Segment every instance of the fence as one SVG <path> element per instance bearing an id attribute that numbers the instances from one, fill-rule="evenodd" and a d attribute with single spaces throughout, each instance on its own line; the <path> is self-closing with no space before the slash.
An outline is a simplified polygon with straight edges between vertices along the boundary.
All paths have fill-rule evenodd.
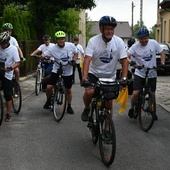
<path id="1" fill-rule="evenodd" d="M 24 56 L 26 59 L 26 61 L 21 63 L 20 66 L 20 75 L 21 77 L 26 76 L 31 73 L 35 71 L 36 69 L 37 63 L 37 59 L 33 57 L 30 57 L 30 55 L 33 51 L 37 49 L 41 43 L 40 41 L 36 40 L 32 40 L 28 41 L 20 41 L 19 44 Z"/>

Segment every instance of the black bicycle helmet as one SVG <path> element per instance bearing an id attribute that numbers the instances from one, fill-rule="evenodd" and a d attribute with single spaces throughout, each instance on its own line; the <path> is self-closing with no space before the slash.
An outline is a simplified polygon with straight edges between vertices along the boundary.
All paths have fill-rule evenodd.
<path id="1" fill-rule="evenodd" d="M 9 42 L 10 38 L 10 36 L 8 32 L 4 32 L 0 33 L 0 44 L 4 44 Z"/>
<path id="2" fill-rule="evenodd" d="M 44 35 L 43 38 L 43 40 L 51 40 L 51 37 L 48 35 Z"/>
<path id="3" fill-rule="evenodd" d="M 4 31 L 8 30 L 12 30 L 13 29 L 13 25 L 10 23 L 6 23 L 4 24 L 3 25 L 3 29 Z"/>
<path id="4" fill-rule="evenodd" d="M 117 23 L 116 19 L 110 16 L 103 16 L 99 21 L 99 27 L 106 25 L 110 25 L 114 27 L 118 26 L 117 25 Z"/>
<path id="5" fill-rule="evenodd" d="M 139 38 L 142 37 L 149 36 L 149 32 L 148 29 L 143 27 L 144 28 L 140 28 L 137 33 L 137 37 Z"/>
<path id="6" fill-rule="evenodd" d="M 127 43 L 129 48 L 135 43 L 135 38 L 131 37 L 128 41 Z"/>

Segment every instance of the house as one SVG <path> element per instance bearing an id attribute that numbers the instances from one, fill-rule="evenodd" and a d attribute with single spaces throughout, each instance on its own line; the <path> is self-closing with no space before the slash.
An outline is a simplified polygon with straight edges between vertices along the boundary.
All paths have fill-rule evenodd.
<path id="1" fill-rule="evenodd" d="M 120 22 L 122 21 L 118 21 L 117 23 L 117 27 L 115 29 L 115 35 L 116 35 L 122 38 L 125 44 L 127 44 L 128 39 L 132 36 L 132 32 L 128 22 L 124 21 Z M 90 22 L 91 26 L 91 33 L 92 35 L 96 35 L 100 33 L 99 26 L 99 21 L 87 21 Z"/>
<path id="2" fill-rule="evenodd" d="M 170 45 L 170 0 L 163 0 L 161 3 L 160 0 L 158 0 L 157 16 L 156 33 L 156 40 L 159 42 L 164 43 L 168 43 L 166 44 Z"/>

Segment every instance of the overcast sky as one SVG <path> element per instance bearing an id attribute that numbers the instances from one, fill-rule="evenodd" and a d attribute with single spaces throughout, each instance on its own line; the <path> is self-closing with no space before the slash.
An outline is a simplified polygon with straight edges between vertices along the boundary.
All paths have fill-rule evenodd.
<path id="1" fill-rule="evenodd" d="M 100 0 L 96 0 L 96 4 L 97 4 L 96 8 L 92 9 L 91 11 L 87 10 L 88 15 L 91 21 L 98 21 L 102 16 L 107 15 L 113 16 L 118 21 L 128 21 L 131 27 L 132 19 L 132 1 L 133 1 L 135 7 L 133 9 L 134 9 L 133 18 L 133 24 L 135 25 L 140 19 L 140 4 L 141 0 Z M 143 0 L 143 14 L 142 16 L 144 24 L 146 25 L 148 29 L 149 29 L 156 24 L 157 20 L 157 1 L 159 0 Z M 162 0 L 159 1 L 162 2 Z"/>

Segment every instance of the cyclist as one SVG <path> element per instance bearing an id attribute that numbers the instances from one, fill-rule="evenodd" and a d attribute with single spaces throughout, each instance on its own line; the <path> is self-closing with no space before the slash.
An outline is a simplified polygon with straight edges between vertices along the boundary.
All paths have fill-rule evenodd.
<path id="1" fill-rule="evenodd" d="M 147 28 L 146 28 L 143 27 L 138 30 L 137 35 L 139 41 L 132 46 L 127 52 L 129 59 L 132 55 L 137 65 L 141 66 L 145 65 L 144 66 L 152 68 L 155 66 L 156 68 L 156 52 L 162 53 L 161 54 L 161 61 L 163 66 L 165 62 L 165 55 L 162 48 L 160 47 L 159 43 L 155 40 L 149 39 L 149 32 Z M 133 87 L 133 93 L 131 97 L 131 108 L 129 109 L 128 116 L 131 118 L 133 118 L 134 108 L 135 103 L 136 103 L 139 92 L 143 85 L 144 81 L 145 73 L 145 69 L 135 69 Z M 149 77 L 149 83 L 151 87 L 151 89 L 153 93 L 154 98 L 155 98 L 156 84 L 157 78 L 157 74 L 156 70 L 150 70 Z M 155 115 L 155 120 L 157 120 L 157 115 Z M 131 61 L 130 58 L 129 61 Z"/>
<path id="2" fill-rule="evenodd" d="M 84 51 L 83 47 L 79 44 L 79 39 L 80 38 L 76 37 L 74 39 L 74 45 L 76 46 L 78 53 L 78 59 L 76 60 L 76 64 L 73 68 L 73 85 L 75 82 L 75 74 L 76 66 L 78 71 L 80 83 L 82 82 L 82 71 L 80 65 L 80 59 L 83 59 L 84 57 Z"/>
<path id="3" fill-rule="evenodd" d="M 115 35 L 114 34 L 114 30 L 117 25 L 117 21 L 112 17 L 108 16 L 104 16 L 100 19 L 99 23 L 99 27 L 101 34 L 95 36 L 90 39 L 89 41 L 86 49 L 83 67 L 82 78 L 83 80 L 81 85 L 85 87 L 91 82 L 94 83 L 99 79 L 97 78 L 116 78 L 116 67 L 119 59 L 121 60 L 122 64 L 122 78 L 126 81 L 128 69 L 128 65 L 127 56 L 123 40 L 119 37 Z M 81 116 L 82 121 L 87 121 L 88 119 L 88 115 L 90 111 L 90 105 L 92 97 L 94 93 L 94 89 L 86 87 L 83 99 L 85 106 L 84 110 Z M 111 109 L 112 107 L 112 102 L 111 100 L 107 102 L 107 104 Z"/>
<path id="4" fill-rule="evenodd" d="M 136 41 L 134 37 L 132 37 L 128 40 L 127 45 L 128 43 L 128 49 L 127 50 L 134 44 L 135 44 Z M 132 65 L 131 68 L 131 73 L 134 74 L 135 69 Z M 133 55 L 132 57 L 131 55 L 130 60 L 135 62 L 133 58 Z"/>
<path id="5" fill-rule="evenodd" d="M 44 44 L 41 44 L 35 51 L 30 54 L 30 56 L 32 56 L 41 52 L 43 53 L 44 52 L 50 48 L 56 45 L 53 43 L 51 43 L 51 37 L 49 35 L 45 35 L 44 34 L 43 39 Z M 50 59 L 45 61 L 46 62 L 43 62 L 42 66 L 45 70 L 45 77 L 51 74 L 52 69 L 53 65 L 53 61 L 54 59 L 52 56 Z"/>
<path id="6" fill-rule="evenodd" d="M 21 50 L 17 41 L 12 35 L 11 37 L 13 29 L 13 25 L 10 23 L 6 23 L 2 25 L 3 29 L 3 30 L 8 32 L 10 36 L 10 42 L 9 40 L 10 44 L 11 44 L 17 47 L 21 61 L 25 61 L 25 58 L 23 56 L 22 50 Z M 20 73 L 20 71 L 18 67 L 16 67 L 14 72 L 17 80 L 19 81 Z"/>
<path id="7" fill-rule="evenodd" d="M 19 67 L 20 63 L 20 60 L 18 51 L 16 47 L 16 46 L 10 44 L 10 36 L 8 32 L 2 32 L 4 33 L 0 33 L 0 61 L 3 66 L 1 67 L 1 71 L 5 71 L 3 75 L 1 72 L 0 77 L 0 79 L 2 83 L 4 95 L 6 103 L 7 108 L 7 112 L 5 120 L 7 122 L 11 121 L 12 100 L 11 85 L 13 74 L 13 70 L 18 67 Z"/>
<path id="8" fill-rule="evenodd" d="M 56 60 L 59 62 L 61 62 L 68 65 L 63 66 L 63 76 L 64 84 L 67 90 L 67 102 L 68 100 L 67 112 L 70 114 L 74 114 L 74 112 L 71 106 L 72 96 L 72 90 L 71 92 L 72 82 L 73 68 L 70 64 L 66 64 L 69 62 L 68 61 L 72 60 L 74 63 L 78 57 L 77 49 L 76 48 L 73 44 L 74 43 L 66 42 L 66 33 L 62 31 L 58 31 L 55 33 L 56 41 L 56 45 L 51 48 L 43 53 L 42 52 L 42 57 L 48 56 L 52 56 Z M 46 92 L 47 100 L 44 106 L 44 109 L 48 109 L 51 104 L 51 98 L 53 90 L 53 87 L 56 83 L 59 77 L 58 73 L 57 75 L 57 70 L 59 67 L 57 63 L 55 62 L 53 66 L 53 69 L 49 79 L 49 81 L 46 88 Z"/>

